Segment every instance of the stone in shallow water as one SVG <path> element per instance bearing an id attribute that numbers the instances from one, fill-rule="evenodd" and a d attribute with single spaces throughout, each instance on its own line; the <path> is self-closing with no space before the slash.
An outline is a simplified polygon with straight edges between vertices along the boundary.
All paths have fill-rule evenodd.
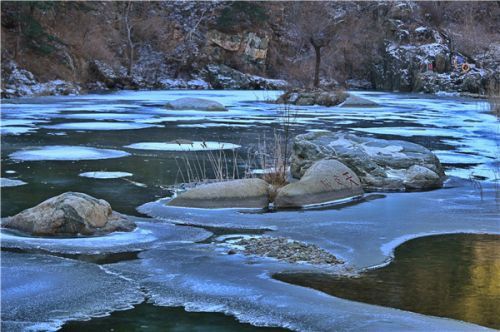
<path id="1" fill-rule="evenodd" d="M 175 206 L 202 208 L 267 208 L 269 203 L 268 183 L 260 179 L 253 179 L 244 179 L 213 183 L 199 186 L 189 190 L 181 194 L 169 202 L 168 205 Z"/>
<path id="2" fill-rule="evenodd" d="M 130 154 L 124 151 L 109 149 L 100 149 L 88 147 L 76 146 L 46 146 L 37 149 L 17 151 L 9 155 L 10 159 L 21 161 L 55 160 L 89 160 L 108 159 L 129 156 Z"/>
<path id="3" fill-rule="evenodd" d="M 210 111 L 228 111 L 221 103 L 211 100 L 199 98 L 186 97 L 184 98 L 180 98 L 166 103 L 165 107 L 168 109 L 179 110 L 189 110 Z"/>
<path id="4" fill-rule="evenodd" d="M 264 236 L 260 237 L 252 237 L 234 242 L 234 246 L 241 246 L 244 248 L 243 252 L 248 255 L 254 255 L 274 258 L 288 262 L 293 263 L 305 262 L 311 264 L 338 264 L 342 263 L 333 255 L 315 245 L 282 237 L 277 237 Z"/>
<path id="5" fill-rule="evenodd" d="M 289 184 L 279 189 L 275 202 L 275 206 L 279 208 L 294 207 L 304 207 L 329 203 L 338 200 L 362 195 L 363 191 L 360 180 L 354 172 L 342 163 L 336 160 L 320 160 L 312 165 L 305 173 L 300 181 Z"/>
<path id="6" fill-rule="evenodd" d="M 336 133 L 310 133 L 297 136 L 294 140 L 291 167 L 291 172 L 294 177 L 300 178 L 315 161 L 326 158 L 336 159 L 343 163 L 353 170 L 360 179 L 364 188 L 370 190 L 381 190 L 430 189 L 441 186 L 445 176 L 444 171 L 438 159 L 431 151 L 420 145 L 406 141 L 377 139 L 372 137 L 364 137 L 344 132 Z M 431 177 L 439 179 L 423 183 L 418 179 L 418 183 L 412 183 L 415 179 L 413 171 L 407 172 L 414 164 L 423 167 L 436 174 Z"/>
<path id="7" fill-rule="evenodd" d="M 112 211 L 111 206 L 106 201 L 97 199 L 82 193 L 68 192 L 49 199 L 32 208 L 23 211 L 15 216 L 7 218 L 1 222 L 3 227 L 15 229 L 29 234 L 46 236 L 65 235 L 91 235 L 104 234 L 116 231 L 131 231 L 137 226 L 132 221 L 117 213 Z"/>

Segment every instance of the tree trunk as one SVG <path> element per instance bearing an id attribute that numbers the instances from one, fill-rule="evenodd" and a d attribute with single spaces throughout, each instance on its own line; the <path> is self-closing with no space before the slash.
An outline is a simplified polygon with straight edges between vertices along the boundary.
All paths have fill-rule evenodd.
<path id="1" fill-rule="evenodd" d="M 126 7 L 125 12 L 124 19 L 125 27 L 127 35 L 127 41 L 129 52 L 128 57 L 127 76 L 131 77 L 132 73 L 133 66 L 134 50 L 134 45 L 132 39 L 132 32 L 133 26 L 131 22 L 130 21 L 130 17 L 129 17 L 132 5 L 132 1 L 129 1 Z"/>
<path id="2" fill-rule="evenodd" d="M 319 87 L 319 73 L 320 69 L 321 57 L 320 50 L 321 52 L 321 47 L 315 46 L 313 46 L 315 51 L 316 56 L 315 65 L 314 82 L 313 86 L 316 88 Z"/>

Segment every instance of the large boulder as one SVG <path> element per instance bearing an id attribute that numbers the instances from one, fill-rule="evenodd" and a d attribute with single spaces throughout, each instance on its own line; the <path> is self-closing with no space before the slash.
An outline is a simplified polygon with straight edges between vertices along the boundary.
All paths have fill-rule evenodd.
<path id="1" fill-rule="evenodd" d="M 8 228 L 18 230 L 32 235 L 41 236 L 74 235 L 100 235 L 116 231 L 132 231 L 136 226 L 133 222 L 129 220 L 122 215 L 112 211 L 110 204 L 104 200 L 95 198 L 84 193 L 72 192 L 68 192 L 49 199 L 32 208 L 27 209 L 12 217 L 7 218 L 2 221 L 2 226 Z"/>
<path id="2" fill-rule="evenodd" d="M 184 192 L 168 202 L 168 205 L 173 206 L 200 208 L 266 208 L 269 204 L 269 184 L 263 180 L 254 178 L 213 183 L 199 186 Z"/>
<path id="3" fill-rule="evenodd" d="M 282 103 L 298 105 L 304 106 L 317 105 L 325 106 L 329 107 L 338 105 L 345 101 L 348 95 L 342 91 L 331 91 L 319 89 L 314 90 L 297 89 L 288 91 L 283 94 L 278 98 L 277 103 Z"/>
<path id="4" fill-rule="evenodd" d="M 418 189 L 422 190 L 436 188 L 442 186 L 445 175 L 439 160 L 431 151 L 420 145 L 405 141 L 379 139 L 371 137 L 364 137 L 345 132 L 333 133 L 315 132 L 297 136 L 294 140 L 291 167 L 291 173 L 296 178 L 302 177 L 308 168 L 318 160 L 326 158 L 336 159 L 345 164 L 357 174 L 365 190 L 413 190 Z M 419 165 L 418 169 L 411 167 Z"/>
<path id="5" fill-rule="evenodd" d="M 165 107 L 169 109 L 178 110 L 188 110 L 209 111 L 228 111 L 221 103 L 211 100 L 199 98 L 186 97 L 184 98 L 180 98 L 166 103 Z"/>
<path id="6" fill-rule="evenodd" d="M 363 191 L 360 180 L 354 172 L 346 166 L 337 160 L 330 159 L 328 160 L 321 160 L 316 162 L 309 168 L 305 172 L 301 179 L 297 182 L 289 184 L 278 190 L 274 205 L 279 208 L 304 207 L 323 204 L 338 200 L 362 195 Z"/>

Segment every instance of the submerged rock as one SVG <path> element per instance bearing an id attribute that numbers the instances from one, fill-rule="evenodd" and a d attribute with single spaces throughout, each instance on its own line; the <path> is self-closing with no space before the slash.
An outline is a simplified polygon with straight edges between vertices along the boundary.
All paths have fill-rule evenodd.
<path id="1" fill-rule="evenodd" d="M 360 180 L 354 172 L 342 163 L 336 160 L 331 159 L 329 160 L 320 160 L 307 169 L 300 181 L 286 185 L 279 190 L 274 203 L 276 207 L 280 208 L 293 207 L 305 207 L 305 206 L 322 204 L 351 197 L 362 195 L 363 191 Z"/>
<path id="2" fill-rule="evenodd" d="M 67 235 L 100 235 L 116 231 L 132 231 L 136 227 L 135 223 L 129 220 L 120 214 L 113 212 L 109 203 L 104 200 L 95 198 L 84 193 L 68 192 L 49 199 L 32 208 L 27 209 L 12 217 L 7 218 L 2 221 L 2 226 L 8 228 L 15 229 L 33 235 L 44 236 Z"/>
<path id="3" fill-rule="evenodd" d="M 228 111 L 221 103 L 211 100 L 199 98 L 184 97 L 186 98 L 180 98 L 166 103 L 165 107 L 169 109 L 178 110 L 189 110 L 210 111 Z"/>
<path id="4" fill-rule="evenodd" d="M 193 188 L 169 201 L 168 205 L 177 206 L 199 208 L 258 208 L 260 209 L 268 207 L 269 202 L 268 183 L 260 179 L 253 178 L 251 179 L 244 179 L 213 183 L 208 184 Z"/>
<path id="5" fill-rule="evenodd" d="M 361 181 L 363 188 L 367 190 L 423 190 L 441 187 L 445 176 L 444 171 L 438 159 L 431 151 L 420 145 L 406 141 L 377 139 L 370 137 L 363 137 L 343 132 L 337 133 L 310 133 L 297 136 L 294 140 L 291 167 L 292 176 L 299 179 L 305 174 L 306 170 L 318 160 L 326 158 L 330 158 L 338 160 L 354 171 Z"/>

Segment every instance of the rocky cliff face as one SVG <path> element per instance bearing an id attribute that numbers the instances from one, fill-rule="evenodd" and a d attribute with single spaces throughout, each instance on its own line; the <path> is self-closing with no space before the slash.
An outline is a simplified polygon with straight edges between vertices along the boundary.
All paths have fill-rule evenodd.
<path id="1" fill-rule="evenodd" d="M 72 94 L 90 90 L 113 89 L 169 89 L 176 88 L 199 89 L 280 89 L 295 76 L 302 75 L 307 83 L 314 60 L 314 53 L 305 39 L 292 28 L 296 13 L 289 11 L 286 3 L 178 2 L 127 3 L 123 2 L 59 3 L 18 3 L 5 1 L 2 8 L 2 98 L 38 94 Z M 326 86 L 344 85 L 350 88 L 430 92 L 447 91 L 485 93 L 489 84 L 499 81 L 498 69 L 500 44 L 491 42 L 484 47 L 465 52 L 448 27 L 457 22 L 450 8 L 438 8 L 439 24 L 429 19 L 437 8 L 427 8 L 424 3 L 401 1 L 400 2 L 332 3 L 332 16 L 343 22 L 324 51 L 321 69 L 322 83 Z M 469 64 L 469 71 L 456 70 L 452 61 L 456 57 Z M 496 8 L 493 3 L 487 8 L 493 16 Z M 489 31 L 498 32 L 494 25 Z M 455 5 L 453 13 L 461 8 Z M 470 11 L 476 13 L 480 7 Z"/>

